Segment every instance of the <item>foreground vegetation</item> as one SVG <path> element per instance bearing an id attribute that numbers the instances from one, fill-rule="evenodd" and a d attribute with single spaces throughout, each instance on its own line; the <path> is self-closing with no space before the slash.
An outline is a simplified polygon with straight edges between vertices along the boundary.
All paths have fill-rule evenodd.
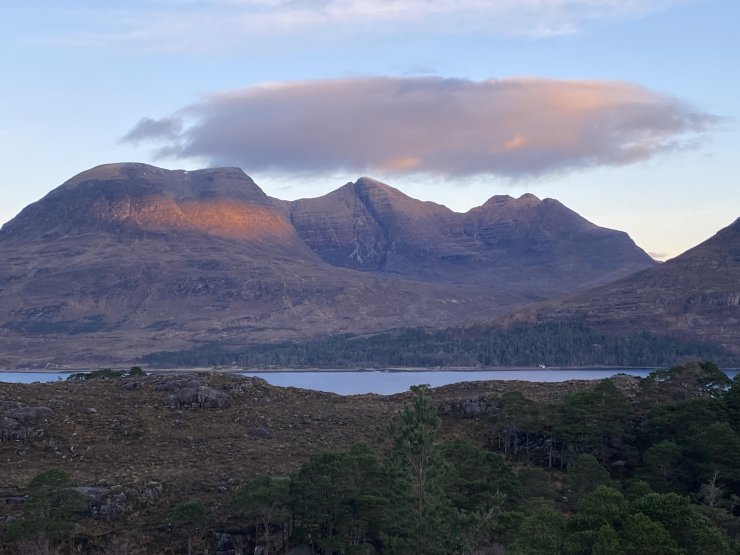
<path id="1" fill-rule="evenodd" d="M 480 437 L 444 437 L 439 433 L 445 417 L 424 387 L 414 388 L 414 395 L 378 445 L 358 444 L 347 450 L 317 451 L 292 475 L 261 475 L 234 492 L 226 502 L 206 503 L 195 494 L 174 501 L 162 522 L 150 523 L 169 539 L 170 552 L 280 553 L 366 554 L 444 554 L 504 552 L 508 554 L 738 554 L 740 493 L 740 376 L 731 381 L 712 363 L 693 363 L 655 372 L 628 395 L 611 380 L 600 381 L 593 389 L 576 391 L 553 403 L 536 403 L 514 390 L 500 395 L 491 408 L 480 404 L 469 412 L 483 424 Z M 65 473 L 51 468 L 30 481 L 20 517 L 4 526 L 2 536 L 7 547 L 27 554 L 54 547 L 64 552 L 146 553 L 146 548 L 135 545 L 136 530 L 120 527 L 116 547 L 84 544 L 78 525 L 85 520 L 85 505 Z"/>
<path id="2" fill-rule="evenodd" d="M 446 330 L 430 331 L 421 328 L 397 330 L 368 336 L 340 335 L 303 343 L 285 342 L 244 346 L 208 343 L 189 350 L 153 353 L 143 358 L 150 365 L 187 367 L 232 364 L 244 367 L 355 367 L 368 366 L 435 367 L 439 366 L 466 367 L 535 366 L 542 364 L 549 366 L 586 366 L 593 365 L 616 366 L 666 367 L 692 356 L 705 360 L 713 360 L 724 366 L 740 366 L 740 357 L 717 345 L 677 339 L 644 332 L 625 335 L 606 334 L 584 324 L 563 322 L 532 325 L 519 325 L 504 329 L 487 326 L 475 328 L 451 328 Z"/>

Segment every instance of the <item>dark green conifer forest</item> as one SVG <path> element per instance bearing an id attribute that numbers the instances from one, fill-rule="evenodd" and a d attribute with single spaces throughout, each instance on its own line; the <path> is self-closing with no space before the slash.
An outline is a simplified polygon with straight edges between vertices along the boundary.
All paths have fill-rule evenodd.
<path id="1" fill-rule="evenodd" d="M 587 366 L 592 365 L 650 367 L 672 366 L 689 357 L 711 360 L 726 367 L 740 366 L 738 356 L 719 345 L 641 332 L 622 334 L 605 333 L 582 323 L 563 322 L 513 326 L 508 328 L 485 326 L 430 331 L 422 328 L 405 328 L 364 336 L 345 334 L 304 342 L 282 342 L 244 346 L 208 343 L 187 350 L 153 353 L 144 357 L 143 362 L 151 365 L 168 367 L 179 366 L 235 365 L 243 367 L 289 367 L 298 366 L 324 368 L 373 366 L 424 367 L 480 367 L 553 366 Z"/>

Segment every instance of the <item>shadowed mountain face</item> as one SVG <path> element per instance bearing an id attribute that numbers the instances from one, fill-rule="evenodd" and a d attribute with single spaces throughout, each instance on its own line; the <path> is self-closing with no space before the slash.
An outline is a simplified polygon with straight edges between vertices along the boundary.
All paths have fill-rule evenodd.
<path id="1" fill-rule="evenodd" d="M 386 272 L 426 281 L 503 287 L 542 297 L 572 291 L 611 280 L 653 265 L 653 260 L 624 233 L 595 226 L 554 199 L 540 200 L 529 193 L 517 199 L 507 196 L 498 196 L 464 214 L 456 213 L 438 204 L 415 200 L 388 186 L 368 178 L 362 178 L 323 197 L 290 202 L 290 218 L 298 233 L 315 252 L 330 264 L 372 272 Z"/>
<path id="2" fill-rule="evenodd" d="M 305 338 L 344 332 L 364 332 L 403 326 L 440 327 L 490 319 L 528 302 L 607 280 L 653 263 L 624 233 L 598 228 L 553 200 L 540 201 L 529 194 L 519 199 L 497 197 L 464 215 L 455 213 L 442 206 L 413 199 L 388 186 L 364 177 L 322 198 L 288 202 L 270 198 L 241 170 L 230 168 L 194 171 L 169 171 L 142 164 L 110 164 L 81 173 L 24 210 L 0 231 L 0 345 L 3 366 L 53 360 L 94 364 L 129 360 L 147 352 L 189 347 L 200 342 L 246 343 Z"/>
<path id="3" fill-rule="evenodd" d="M 562 301 L 551 301 L 525 309 L 506 320 L 530 322 L 577 321 L 594 325 L 605 330 L 619 332 L 641 330 L 680 337 L 697 338 L 720 344 L 736 353 L 740 353 L 740 218 L 711 238 L 681 255 L 658 266 L 639 272 L 617 281 L 571 297 Z"/>

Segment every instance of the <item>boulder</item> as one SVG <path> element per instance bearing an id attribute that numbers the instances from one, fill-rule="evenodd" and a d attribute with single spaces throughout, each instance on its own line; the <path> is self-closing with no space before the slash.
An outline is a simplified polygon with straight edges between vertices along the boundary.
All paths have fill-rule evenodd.
<path id="1" fill-rule="evenodd" d="M 172 395 L 168 396 L 166 400 L 167 404 L 178 407 L 207 408 L 218 409 L 222 409 L 229 406 L 229 396 L 225 392 L 201 385 L 196 387 L 186 387 L 177 391 Z"/>
<path id="2" fill-rule="evenodd" d="M 48 423 L 48 419 L 53 415 L 52 409 L 42 406 L 35 407 L 25 406 L 20 406 L 6 411 L 4 415 L 0 418 L 0 441 L 17 441 L 41 437 L 44 435 L 44 424 Z"/>
<path id="3" fill-rule="evenodd" d="M 101 503 L 105 497 L 109 494 L 111 490 L 105 487 L 97 487 L 80 486 L 72 488 L 72 489 L 82 495 L 87 503 Z"/>
<path id="4" fill-rule="evenodd" d="M 251 435 L 258 438 L 266 439 L 270 439 L 273 435 L 271 431 L 267 428 L 263 426 L 260 426 L 253 429 Z"/>
<path id="5" fill-rule="evenodd" d="M 11 410 L 6 413 L 6 417 L 12 418 L 22 424 L 33 424 L 41 422 L 49 418 L 53 415 L 52 409 L 42 406 L 36 407 L 20 407 Z"/>
<path id="6" fill-rule="evenodd" d="M 489 413 L 490 407 L 486 400 L 475 397 L 476 398 L 466 399 L 462 404 L 462 412 L 467 416 L 477 415 L 482 414 Z"/>
<path id="7" fill-rule="evenodd" d="M 91 512 L 94 519 L 102 520 L 108 522 L 112 521 L 118 517 L 126 508 L 127 495 L 121 491 L 111 499 L 104 503 L 97 506 L 94 506 Z"/>
<path id="8" fill-rule="evenodd" d="M 204 381 L 202 379 L 195 377 L 190 377 L 184 378 L 180 377 L 166 376 L 159 380 L 155 385 L 155 391 L 175 391 L 188 388 L 193 389 L 204 385 Z"/>
<path id="9" fill-rule="evenodd" d="M 461 401 L 455 400 L 448 400 L 438 405 L 438 409 L 441 414 L 460 413 L 468 417 L 474 417 L 489 413 L 495 408 L 495 404 L 486 398 L 474 396 Z"/>
<path id="10" fill-rule="evenodd" d="M 227 532 L 214 532 L 215 548 L 215 555 L 244 555 L 245 552 L 242 546 L 243 542 L 241 537 Z"/>

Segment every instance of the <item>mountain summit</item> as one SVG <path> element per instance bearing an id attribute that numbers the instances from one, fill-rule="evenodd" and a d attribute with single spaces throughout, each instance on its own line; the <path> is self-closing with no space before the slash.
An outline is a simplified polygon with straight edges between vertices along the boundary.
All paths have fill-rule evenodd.
<path id="1" fill-rule="evenodd" d="M 222 341 L 248 343 L 412 326 L 438 327 L 490 319 L 529 302 L 606 282 L 655 263 L 623 233 L 597 227 L 552 199 L 494 197 L 484 205 L 461 215 L 435 203 L 419 201 L 366 176 L 322 197 L 288 202 L 271 198 L 237 167 L 190 171 L 170 171 L 143 164 L 107 164 L 81 173 L 29 206 L 0 230 L 0 255 L 6 262 L 0 269 L 0 345 L 6 365 L 55 360 L 95 363 L 125 361 L 149 352 Z"/>
<path id="2" fill-rule="evenodd" d="M 249 241 L 271 238 L 300 243 L 290 223 L 278 212 L 272 208 L 271 199 L 245 174 L 239 168 L 224 168 L 195 171 L 170 171 L 143 164 L 107 164 L 81 173 L 60 186 L 38 202 L 29 206 L 3 228 L 2 235 L 23 236 L 86 230 L 118 229 L 122 234 L 138 231 L 167 233 L 182 232 L 194 232 Z"/>

